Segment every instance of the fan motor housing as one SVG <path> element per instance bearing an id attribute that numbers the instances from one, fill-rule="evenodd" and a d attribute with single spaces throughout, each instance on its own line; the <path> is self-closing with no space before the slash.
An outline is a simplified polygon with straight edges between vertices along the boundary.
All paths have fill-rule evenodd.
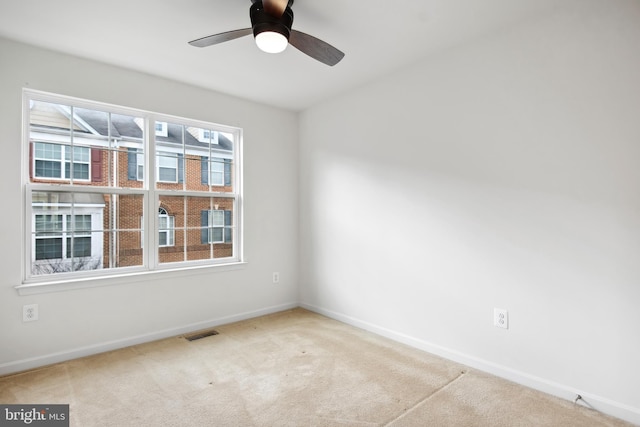
<path id="1" fill-rule="evenodd" d="M 250 16 L 254 37 L 263 32 L 267 31 L 271 31 L 279 33 L 286 37 L 287 41 L 289 39 L 294 17 L 292 10 L 288 5 L 281 17 L 275 17 L 265 12 L 262 1 L 257 1 L 250 7 Z"/>

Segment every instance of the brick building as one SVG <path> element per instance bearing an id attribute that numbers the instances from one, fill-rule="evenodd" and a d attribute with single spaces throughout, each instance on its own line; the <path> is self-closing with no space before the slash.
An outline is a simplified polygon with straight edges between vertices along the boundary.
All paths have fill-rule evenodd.
<path id="1" fill-rule="evenodd" d="M 233 253 L 233 225 L 235 198 L 212 196 L 233 191 L 234 140 L 232 134 L 214 129 L 160 121 L 151 122 L 155 128 L 146 130 L 152 132 L 153 162 L 150 149 L 145 150 L 145 121 L 139 117 L 36 101 L 30 104 L 29 180 L 31 184 L 63 184 L 61 191 L 44 190 L 32 192 L 30 207 L 32 211 L 32 275 L 143 265 L 145 238 L 145 206 L 157 206 L 157 263 L 165 263 L 231 257 Z M 160 190 L 158 200 L 152 205 L 146 202 L 143 193 L 121 191 L 128 189 L 142 189 L 151 185 Z M 145 164 L 155 164 L 154 171 L 146 171 Z"/>

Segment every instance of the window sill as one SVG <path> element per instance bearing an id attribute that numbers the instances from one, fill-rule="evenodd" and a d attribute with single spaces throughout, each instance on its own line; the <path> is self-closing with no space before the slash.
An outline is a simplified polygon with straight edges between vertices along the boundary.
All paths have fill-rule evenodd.
<path id="1" fill-rule="evenodd" d="M 20 295 L 30 295 L 107 286 L 127 284 L 138 282 L 156 280 L 160 275 L 162 279 L 190 276 L 204 273 L 233 271 L 242 269 L 248 263 L 244 262 L 235 262 L 226 264 L 206 265 L 165 269 L 150 271 L 143 271 L 96 277 L 87 277 L 54 281 L 25 283 L 14 287 Z"/>

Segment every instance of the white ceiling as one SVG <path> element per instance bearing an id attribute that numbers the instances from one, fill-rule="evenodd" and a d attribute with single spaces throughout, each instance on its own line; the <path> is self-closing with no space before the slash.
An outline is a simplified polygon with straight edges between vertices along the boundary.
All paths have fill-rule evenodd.
<path id="1" fill-rule="evenodd" d="M 207 35 L 251 26 L 248 17 L 251 0 L 174 0 L 159 2 L 155 0 L 3 0 L 0 4 L 0 36 L 59 51 L 157 75 L 291 110 L 302 110 L 322 100 L 363 84 L 422 59 L 433 53 L 548 12 L 564 0 L 368 0 L 296 0 L 292 8 L 295 15 L 294 28 L 326 41 L 346 53 L 345 59 L 332 68 L 310 58 L 290 46 L 281 54 L 267 54 L 258 50 L 251 36 L 205 48 L 191 47 L 187 42 Z"/>

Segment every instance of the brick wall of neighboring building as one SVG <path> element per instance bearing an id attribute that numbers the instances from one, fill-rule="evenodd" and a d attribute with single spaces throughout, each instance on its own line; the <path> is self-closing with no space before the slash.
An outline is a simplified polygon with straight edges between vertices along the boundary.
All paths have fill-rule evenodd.
<path id="1" fill-rule="evenodd" d="M 229 257 L 233 256 L 233 243 L 206 244 L 202 242 L 202 211 L 215 209 L 233 211 L 233 199 L 204 197 L 162 196 L 159 204 L 170 216 L 174 217 L 174 246 L 159 247 L 159 262 L 164 263 Z M 142 233 L 140 229 L 142 225 L 143 197 L 136 195 L 116 195 L 104 194 L 105 205 L 103 219 L 103 268 L 113 268 L 143 265 Z M 128 152 L 126 148 L 113 151 L 93 148 L 92 161 L 90 169 L 91 181 L 73 181 L 77 186 L 92 186 L 134 188 L 143 188 L 143 181 L 128 179 Z M 201 157 L 189 155 L 184 158 L 185 183 L 157 183 L 157 189 L 209 192 L 209 186 L 202 184 Z M 232 186 L 216 186 L 211 189 L 216 192 L 233 192 Z M 31 182 L 60 183 L 65 181 L 35 178 L 31 175 Z M 117 213 L 116 222 L 112 224 L 112 214 L 114 207 Z M 109 172 L 115 170 L 115 181 L 110 185 L 114 178 Z M 95 167 L 100 167 L 100 173 L 96 172 Z"/>

